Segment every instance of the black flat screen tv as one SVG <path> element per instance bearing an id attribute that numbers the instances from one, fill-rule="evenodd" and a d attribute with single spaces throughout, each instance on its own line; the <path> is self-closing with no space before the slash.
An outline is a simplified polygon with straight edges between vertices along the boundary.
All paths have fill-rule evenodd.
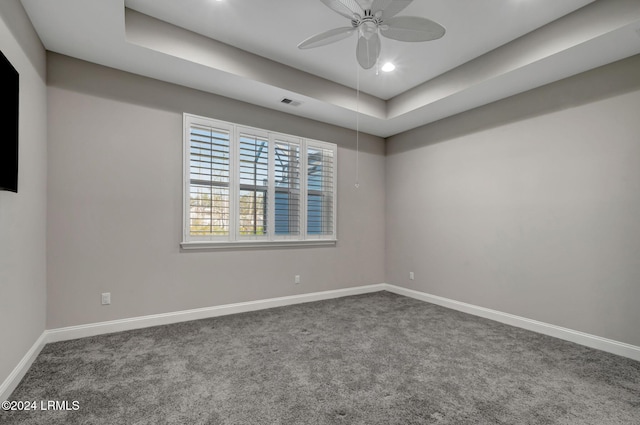
<path id="1" fill-rule="evenodd" d="M 19 74 L 0 50 L 0 190 L 6 190 L 18 193 L 18 148 L 19 144 L 18 140 L 19 106 Z"/>

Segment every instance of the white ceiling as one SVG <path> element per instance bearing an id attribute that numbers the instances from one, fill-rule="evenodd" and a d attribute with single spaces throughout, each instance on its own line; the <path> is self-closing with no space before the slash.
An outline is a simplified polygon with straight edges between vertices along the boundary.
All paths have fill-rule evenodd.
<path id="1" fill-rule="evenodd" d="M 348 20 L 332 11 L 318 0 L 21 0 L 46 48 L 50 51 L 302 116 L 350 128 L 355 128 L 357 113 L 359 130 L 385 137 L 636 54 L 640 53 L 640 0 L 415 0 L 400 15 L 421 16 L 438 22 L 448 30 L 443 39 L 422 43 L 405 43 L 383 38 L 381 62 L 392 60 L 398 68 L 392 73 L 358 69 L 355 57 L 356 36 L 329 45 L 309 50 L 297 50 L 298 43 L 314 34 L 349 24 Z M 284 96 L 302 103 L 296 107 L 279 103 Z M 362 93 L 358 98 L 355 90 L 358 80 Z"/>

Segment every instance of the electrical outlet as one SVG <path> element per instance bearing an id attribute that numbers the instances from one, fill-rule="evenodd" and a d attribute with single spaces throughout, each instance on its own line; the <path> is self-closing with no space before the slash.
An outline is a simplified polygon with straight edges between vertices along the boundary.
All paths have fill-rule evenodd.
<path id="1" fill-rule="evenodd" d="M 300 279 L 300 275 L 295 275 L 295 276 L 294 280 L 295 284 L 300 284 L 301 280 Z"/>
<path id="2" fill-rule="evenodd" d="M 107 305 L 111 304 L 111 294 L 109 293 L 102 293 L 101 296 L 101 304 L 103 305 Z"/>
<path id="3" fill-rule="evenodd" d="M 409 278 L 410 280 L 414 280 L 415 278 L 414 272 L 409 272 Z"/>

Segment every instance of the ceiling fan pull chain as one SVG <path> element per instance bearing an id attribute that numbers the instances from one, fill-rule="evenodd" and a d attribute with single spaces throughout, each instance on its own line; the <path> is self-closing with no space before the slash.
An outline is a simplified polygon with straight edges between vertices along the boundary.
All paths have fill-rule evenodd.
<path id="1" fill-rule="evenodd" d="M 360 66 L 356 60 L 356 121 L 356 155 L 355 184 L 355 188 L 358 189 L 360 185 L 359 182 L 359 106 L 360 84 L 360 77 L 359 79 Z"/>

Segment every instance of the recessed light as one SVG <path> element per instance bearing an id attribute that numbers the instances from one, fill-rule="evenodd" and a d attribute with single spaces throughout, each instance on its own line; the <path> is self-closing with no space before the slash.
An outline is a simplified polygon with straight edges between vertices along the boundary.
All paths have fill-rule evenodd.
<path id="1" fill-rule="evenodd" d="M 389 62 L 388 62 L 384 64 L 381 69 L 384 72 L 390 72 L 394 70 L 395 69 L 395 65 L 393 63 Z"/>

